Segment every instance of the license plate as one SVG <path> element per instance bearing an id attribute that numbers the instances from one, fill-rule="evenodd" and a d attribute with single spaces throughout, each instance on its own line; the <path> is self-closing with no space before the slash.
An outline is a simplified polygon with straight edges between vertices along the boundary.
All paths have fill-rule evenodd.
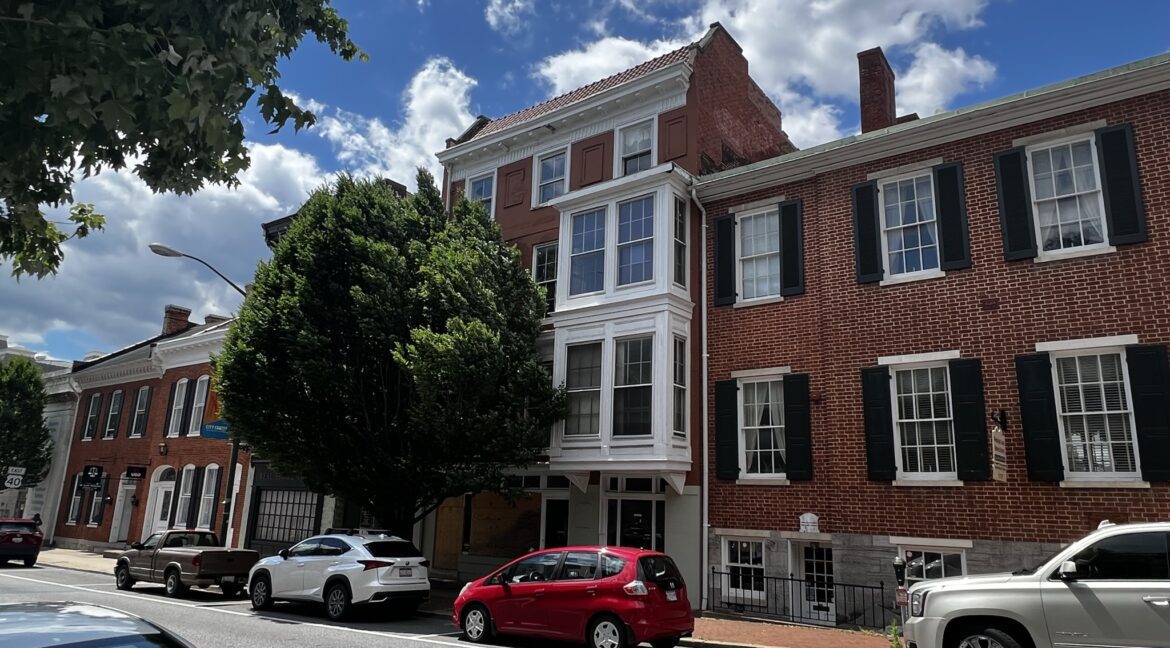
<path id="1" fill-rule="evenodd" d="M 227 576 L 229 577 L 222 577 L 221 579 L 221 583 L 233 583 L 236 581 L 236 577 L 232 576 Z"/>
<path id="2" fill-rule="evenodd" d="M 17 536 L 12 538 L 12 542 L 15 543 L 22 543 L 24 538 Z"/>
<path id="3" fill-rule="evenodd" d="M 673 590 L 666 590 L 665 595 L 667 600 L 673 602 L 678 600 L 678 595 L 677 591 Z"/>
<path id="4" fill-rule="evenodd" d="M 400 568 L 399 573 L 400 577 L 413 577 L 413 572 L 412 568 Z"/>

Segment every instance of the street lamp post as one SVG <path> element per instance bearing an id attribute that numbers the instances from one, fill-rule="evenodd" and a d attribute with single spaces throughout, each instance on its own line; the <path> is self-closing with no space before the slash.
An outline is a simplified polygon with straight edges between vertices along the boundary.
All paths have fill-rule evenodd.
<path id="1" fill-rule="evenodd" d="M 226 488 L 227 496 L 223 502 L 223 512 L 219 537 L 225 544 L 232 517 L 234 516 L 236 495 L 234 488 L 236 473 L 236 468 L 240 446 L 238 438 L 232 433 Z M 204 265 L 242 295 L 246 296 L 246 291 L 204 260 L 184 253 L 160 243 L 152 243 L 147 246 L 155 254 L 166 257 L 181 257 L 191 259 Z"/>

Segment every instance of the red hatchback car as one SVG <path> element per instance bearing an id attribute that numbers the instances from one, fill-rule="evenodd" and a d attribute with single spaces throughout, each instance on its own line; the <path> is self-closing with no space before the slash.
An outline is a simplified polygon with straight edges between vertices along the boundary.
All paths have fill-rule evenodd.
<path id="1" fill-rule="evenodd" d="M 27 568 L 36 564 L 42 544 L 43 536 L 35 521 L 26 519 L 0 518 L 0 564 L 6 563 L 10 560 L 21 560 Z"/>
<path id="2" fill-rule="evenodd" d="M 655 648 L 674 648 L 681 638 L 693 634 L 694 622 L 683 579 L 671 557 L 658 552 L 624 547 L 581 546 L 543 550 L 523 556 L 485 577 L 466 584 L 453 606 L 453 623 L 463 630 L 464 638 L 475 643 L 485 642 L 495 633 L 585 642 L 590 648 L 625 648 L 647 641 Z"/>

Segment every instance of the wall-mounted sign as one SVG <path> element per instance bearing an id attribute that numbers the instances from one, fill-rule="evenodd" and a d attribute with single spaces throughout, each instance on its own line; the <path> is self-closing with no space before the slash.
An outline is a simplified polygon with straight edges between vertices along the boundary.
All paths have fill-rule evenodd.
<path id="1" fill-rule="evenodd" d="M 819 517 L 815 514 L 810 512 L 801 515 L 799 519 L 799 524 L 800 532 L 805 533 L 820 533 L 819 524 Z"/>
<path id="2" fill-rule="evenodd" d="M 86 465 L 83 469 L 80 481 L 80 487 L 84 490 L 98 490 L 101 485 L 102 478 L 104 471 L 102 467 L 97 465 Z"/>
<path id="3" fill-rule="evenodd" d="M 991 437 L 992 443 L 991 458 L 992 478 L 994 481 L 1005 482 L 1007 479 L 1007 462 L 1006 443 L 1004 430 L 998 425 L 993 425 Z"/>
<path id="4" fill-rule="evenodd" d="M 130 479 L 144 479 L 147 471 L 147 466 L 137 465 L 131 465 L 126 468 L 125 478 Z"/>
<path id="5" fill-rule="evenodd" d="M 215 439 L 228 439 L 229 423 L 223 420 L 218 420 L 212 422 L 206 423 L 202 426 L 201 433 L 203 437 Z"/>

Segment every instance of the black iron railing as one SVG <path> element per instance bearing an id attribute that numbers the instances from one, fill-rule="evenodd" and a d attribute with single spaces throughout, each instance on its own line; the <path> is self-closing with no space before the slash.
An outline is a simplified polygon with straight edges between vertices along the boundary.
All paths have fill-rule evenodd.
<path id="1" fill-rule="evenodd" d="M 777 618 L 781 620 L 838 627 L 852 627 L 884 629 L 894 617 L 893 600 L 886 601 L 887 591 L 882 583 L 875 585 L 844 584 L 825 579 L 764 576 L 753 569 L 734 569 L 729 572 L 720 572 L 712 568 L 707 609 L 715 612 L 734 613 Z"/>

